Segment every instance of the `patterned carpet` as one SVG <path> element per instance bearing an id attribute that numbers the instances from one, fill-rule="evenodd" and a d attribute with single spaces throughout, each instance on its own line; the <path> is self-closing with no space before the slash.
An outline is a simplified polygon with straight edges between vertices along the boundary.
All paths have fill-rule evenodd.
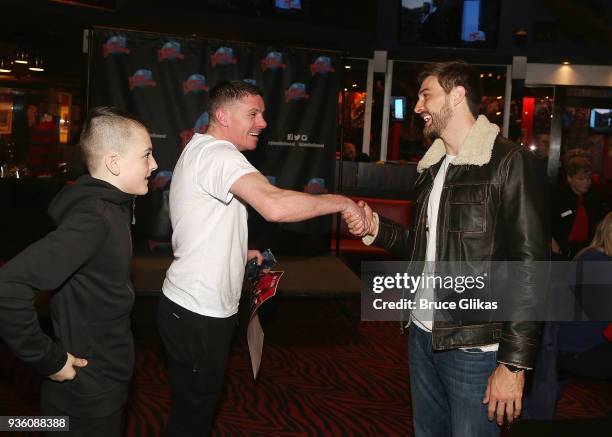
<path id="1" fill-rule="evenodd" d="M 261 314 L 266 335 L 262 367 L 257 382 L 253 381 L 247 349 L 243 331 L 238 332 L 229 362 L 226 387 L 220 405 L 213 432 L 214 436 L 347 436 L 412 436 L 412 430 L 406 338 L 399 335 L 398 323 L 354 322 L 349 317 L 354 311 L 347 302 L 298 300 L 273 303 Z M 160 350 L 153 321 L 154 298 L 144 303 L 139 300 L 134 319 L 134 329 L 138 349 L 132 394 L 127 407 L 126 436 L 158 436 L 166 420 L 169 407 L 169 392 L 163 356 Z M 15 359 L 6 346 L 0 345 L 0 415 L 37 415 L 39 378 L 28 368 Z M 578 381 L 571 381 L 558 406 L 557 419 L 584 419 L 604 416 L 612 411 L 612 384 Z M 23 436 L 36 434 L 23 432 Z"/>

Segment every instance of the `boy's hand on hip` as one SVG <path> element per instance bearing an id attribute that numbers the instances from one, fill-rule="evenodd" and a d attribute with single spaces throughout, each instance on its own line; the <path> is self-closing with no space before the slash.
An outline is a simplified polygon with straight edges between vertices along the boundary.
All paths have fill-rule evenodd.
<path id="1" fill-rule="evenodd" d="M 74 357 L 71 353 L 67 353 L 67 360 L 65 364 L 61 370 L 49 376 L 50 379 L 57 382 L 60 382 L 68 380 L 72 380 L 76 377 L 77 373 L 75 367 L 84 367 L 88 364 L 86 359 Z"/>

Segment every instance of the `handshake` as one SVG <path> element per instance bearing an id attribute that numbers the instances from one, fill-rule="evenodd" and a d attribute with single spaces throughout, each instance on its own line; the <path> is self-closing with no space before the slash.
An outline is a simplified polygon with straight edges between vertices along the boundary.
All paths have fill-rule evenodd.
<path id="1" fill-rule="evenodd" d="M 351 234 L 360 237 L 377 235 L 378 230 L 378 220 L 376 220 L 373 212 L 367 203 L 361 200 L 357 203 L 353 202 L 348 199 L 350 203 L 342 212 L 342 218 L 346 223 Z"/>

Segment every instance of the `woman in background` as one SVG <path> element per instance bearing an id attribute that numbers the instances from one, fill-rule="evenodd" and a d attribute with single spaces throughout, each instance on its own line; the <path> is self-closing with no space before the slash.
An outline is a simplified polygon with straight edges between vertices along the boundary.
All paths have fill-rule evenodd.
<path id="1" fill-rule="evenodd" d="M 582 313 L 582 318 L 588 321 L 566 322 L 560 323 L 558 342 L 558 352 L 557 364 L 559 369 L 570 374 L 586 378 L 601 379 L 612 379 L 612 323 L 603 320 L 612 320 L 612 285 L 602 280 L 606 273 L 612 271 L 612 212 L 607 214 L 597 227 L 592 242 L 576 256 L 575 260 L 578 264 L 578 273 L 577 284 L 574 292 L 577 304 Z M 583 277 L 590 273 L 588 280 Z"/>
<path id="2" fill-rule="evenodd" d="M 523 418 L 535 420 L 553 420 L 557 401 L 561 395 L 568 376 L 576 376 L 589 379 L 612 380 L 612 323 L 603 320 L 612 320 L 612 284 L 605 280 L 596 282 L 597 273 L 607 276 L 612 268 L 612 211 L 601 222 L 597 228 L 592 242 L 578 254 L 575 260 L 577 276 L 573 289 L 577 310 L 574 319 L 583 321 L 561 322 L 551 321 L 545 322 L 541 345 L 536 361 L 531 384 L 523 403 Z"/>
<path id="3" fill-rule="evenodd" d="M 557 259 L 571 259 L 582 249 L 586 246 L 593 236 L 595 228 L 603 214 L 602 204 L 599 198 L 591 187 L 592 164 L 586 157 L 576 156 L 567 160 L 565 167 L 567 183 L 556 195 L 553 204 L 552 231 L 552 252 Z"/>

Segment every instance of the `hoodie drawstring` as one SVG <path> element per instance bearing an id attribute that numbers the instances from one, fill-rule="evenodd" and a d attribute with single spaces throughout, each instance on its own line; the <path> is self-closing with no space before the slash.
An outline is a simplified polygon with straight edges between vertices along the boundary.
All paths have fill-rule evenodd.
<path id="1" fill-rule="evenodd" d="M 136 224 L 135 211 L 135 196 L 132 200 L 132 219 L 131 224 L 134 225 Z"/>

